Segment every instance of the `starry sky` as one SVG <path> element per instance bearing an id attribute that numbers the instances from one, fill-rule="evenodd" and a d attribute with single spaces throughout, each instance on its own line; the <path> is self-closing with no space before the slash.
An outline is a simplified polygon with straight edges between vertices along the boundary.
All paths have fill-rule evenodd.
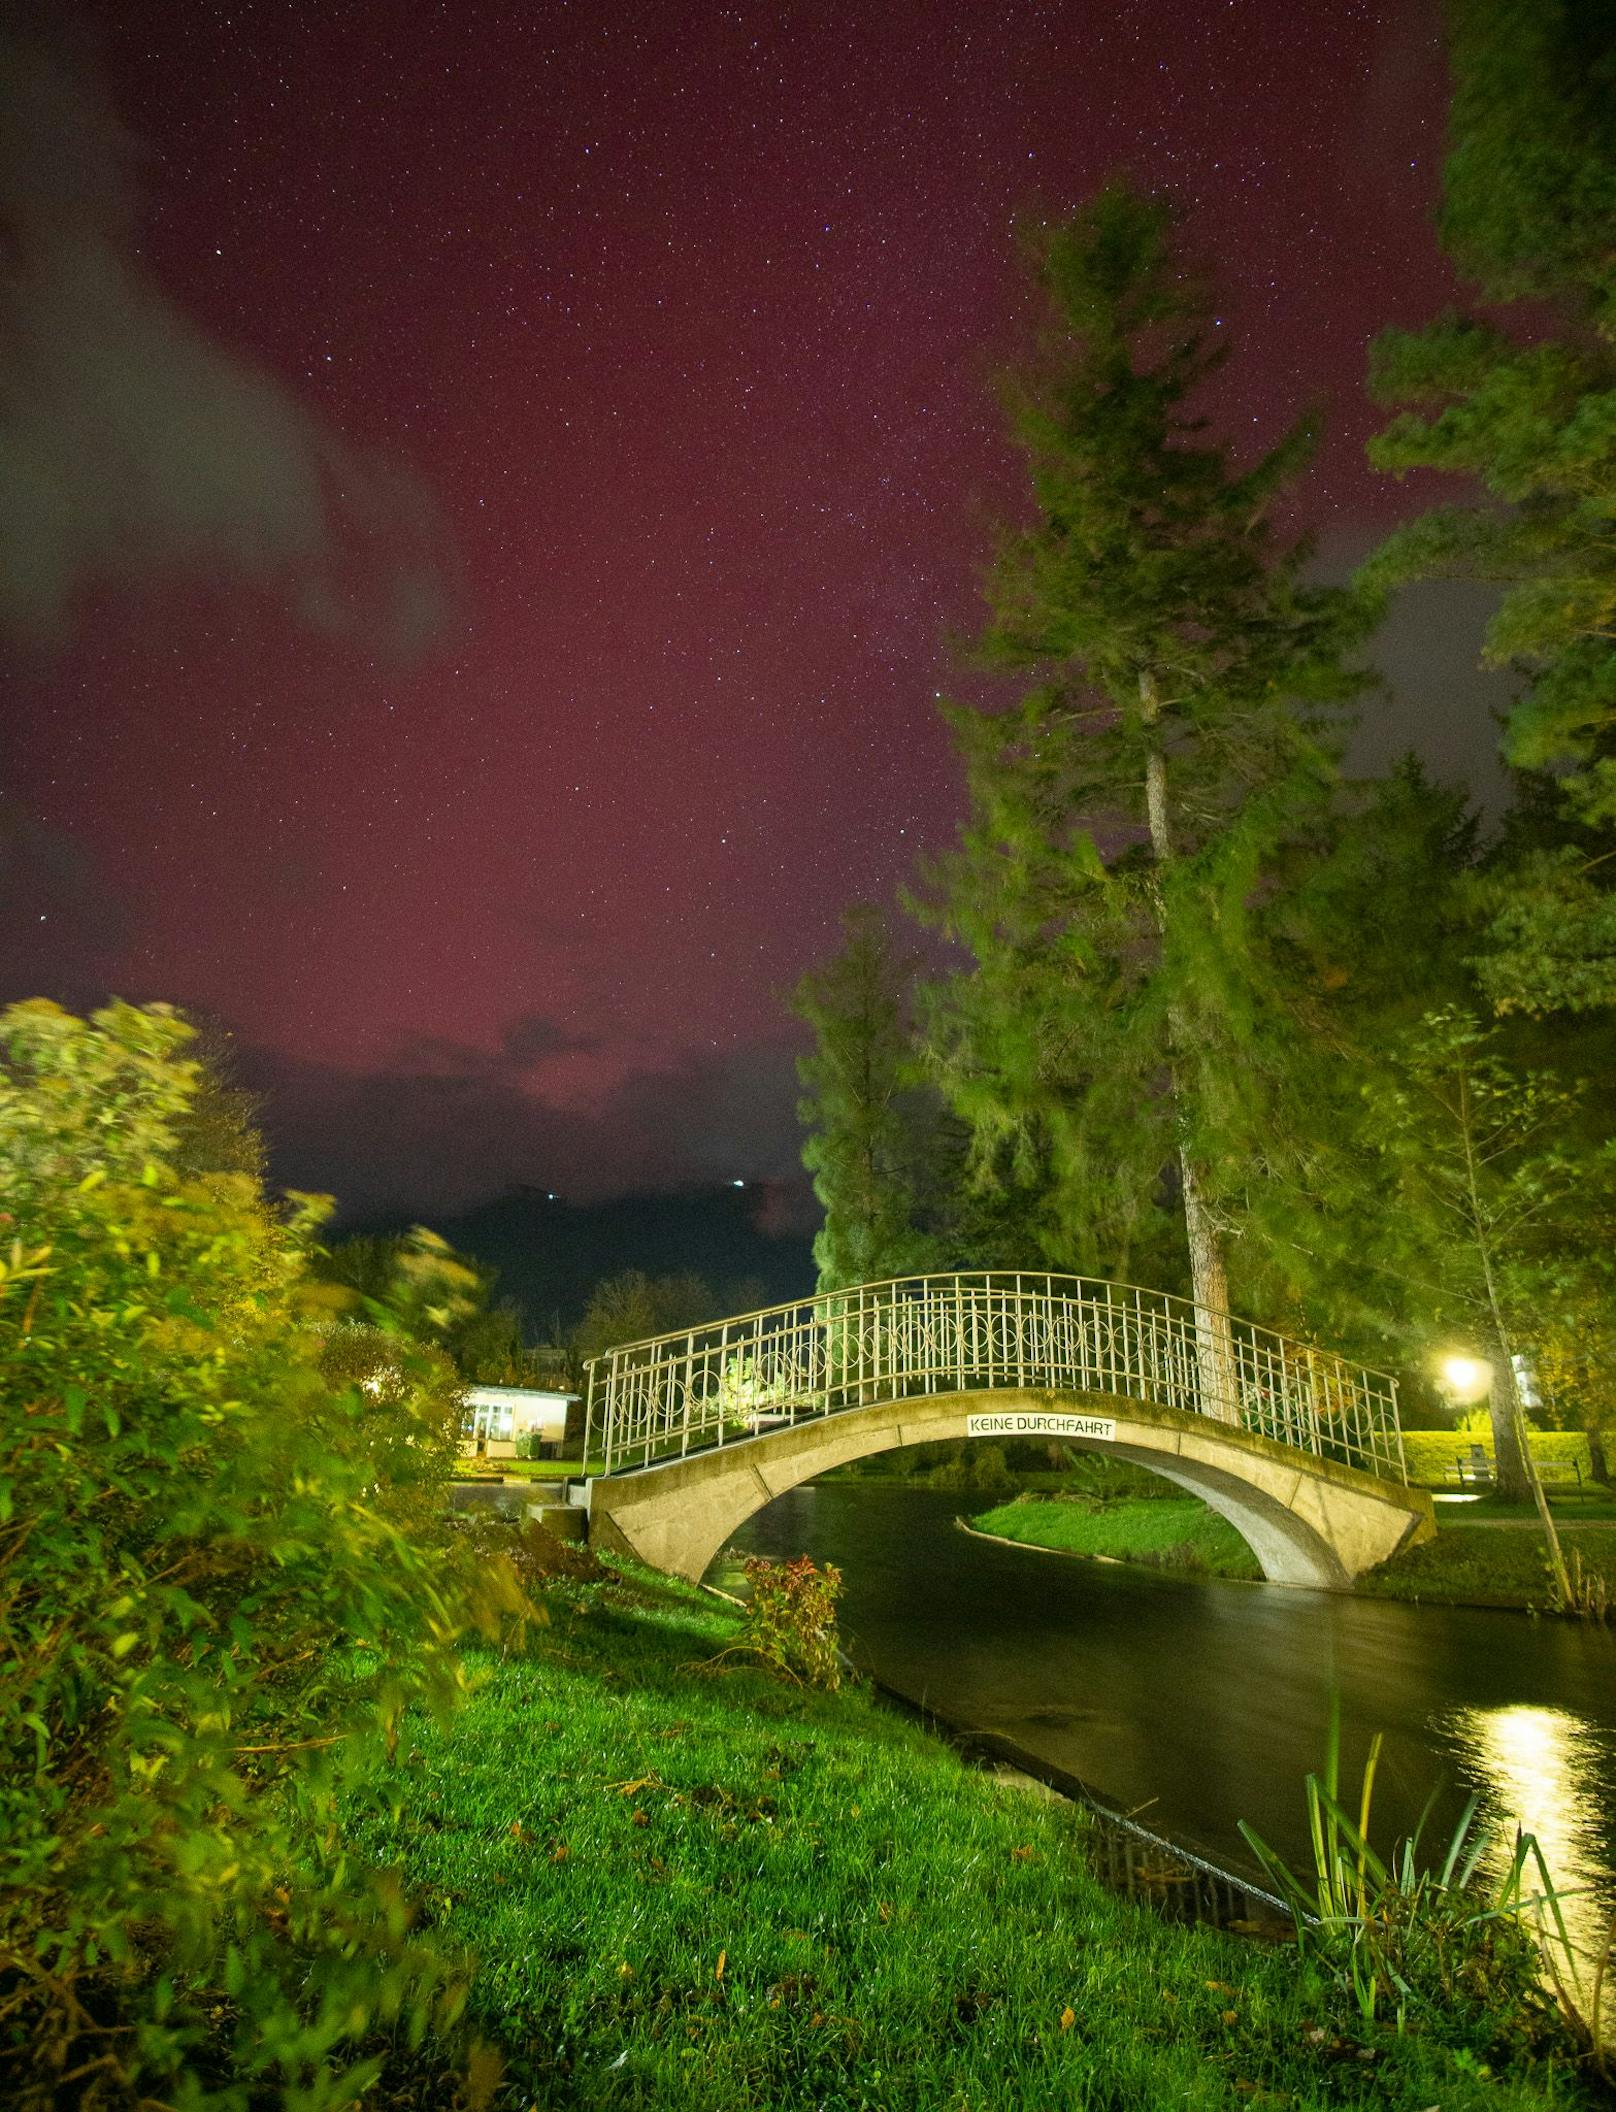
<path id="1" fill-rule="evenodd" d="M 787 1175 L 797 1151 L 786 988 L 831 946 L 844 903 L 884 896 L 958 824 L 959 790 L 933 697 L 962 687 L 950 638 L 972 630 L 992 525 L 1021 502 L 991 385 L 1028 323 L 1011 230 L 1022 212 L 1068 210 L 1119 168 L 1174 194 L 1217 278 L 1235 354 L 1213 409 L 1237 447 L 1270 443 L 1307 402 L 1325 402 L 1330 428 L 1298 507 L 1338 569 L 1425 495 L 1365 469 L 1364 346 L 1385 322 L 1419 323 L 1456 295 L 1430 235 L 1446 92 L 1435 8 L 1421 0 L 816 1 L 816 5 L 548 4 L 107 3 L 65 28 L 52 8 L 19 34 L 0 158 L 13 313 L 0 446 L 28 471 L 0 501 L 0 613 L 10 732 L 0 759 L 0 995 L 170 997 L 223 1020 L 267 1103 L 280 1178 L 336 1191 L 350 1210 L 452 1208 L 522 1181 L 587 1196 L 684 1181 Z M 1444 772 L 1486 772 L 1488 693 L 1472 669 L 1480 611 L 1463 589 L 1433 589 L 1401 609 L 1381 652 L 1392 681 L 1362 736 L 1367 762 L 1415 741 Z"/>

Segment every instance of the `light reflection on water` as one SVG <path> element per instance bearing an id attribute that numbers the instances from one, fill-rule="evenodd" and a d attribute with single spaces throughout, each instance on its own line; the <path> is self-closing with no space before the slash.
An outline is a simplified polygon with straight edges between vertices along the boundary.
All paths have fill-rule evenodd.
<path id="1" fill-rule="evenodd" d="M 1500 1707 L 1459 1707 L 1443 1713 L 1434 1726 L 1452 1748 L 1461 1775 L 1479 1794 L 1496 1830 L 1484 1864 L 1495 1877 L 1506 1868 L 1513 1853 L 1515 1826 L 1535 1837 L 1559 1899 L 1571 1942 L 1583 1959 L 1594 1959 L 1604 1944 L 1612 1909 L 1597 1880 L 1604 1872 L 1604 1844 L 1612 1802 L 1608 1743 L 1590 1722 L 1564 1707 L 1512 1705 Z M 1529 1868 L 1525 1890 L 1536 1892 L 1540 1885 Z"/>

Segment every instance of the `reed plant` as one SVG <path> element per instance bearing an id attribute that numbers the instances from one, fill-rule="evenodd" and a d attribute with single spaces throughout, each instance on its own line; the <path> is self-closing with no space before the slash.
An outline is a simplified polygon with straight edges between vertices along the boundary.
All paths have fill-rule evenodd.
<path id="1" fill-rule="evenodd" d="M 1323 1771 L 1305 1779 L 1312 1870 L 1300 1875 L 1243 1820 L 1239 1829 L 1293 1915 L 1299 1946 L 1348 2000 L 1361 2026 L 1418 2030 L 1478 2054 L 1547 2051 L 1569 2042 L 1606 2081 L 1611 2073 L 1601 2013 L 1614 1924 L 1606 1931 L 1602 1955 L 1590 1959 L 1572 1941 L 1564 1908 L 1572 1894 L 1555 1884 L 1535 1836 L 1516 1828 L 1507 1854 L 1499 1825 L 1484 1818 L 1478 1797 L 1468 1800 L 1439 1857 L 1423 1852 L 1434 1795 L 1413 1832 L 1384 1857 L 1370 1842 L 1373 1793 L 1383 1745 L 1380 1733 L 1371 1740 L 1353 1813 L 1342 1799 L 1340 1712 L 1332 1706 Z"/>

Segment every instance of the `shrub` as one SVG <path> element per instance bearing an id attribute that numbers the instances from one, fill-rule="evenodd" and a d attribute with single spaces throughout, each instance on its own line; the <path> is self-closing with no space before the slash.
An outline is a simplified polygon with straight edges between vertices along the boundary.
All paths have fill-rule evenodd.
<path id="1" fill-rule="evenodd" d="M 835 1607 L 841 1584 L 840 1570 L 829 1564 L 820 1569 L 806 1555 L 784 1563 L 753 1555 L 744 1564 L 750 1595 L 740 1647 L 811 1686 L 833 1691 L 840 1686 L 841 1666 Z"/>
<path id="2" fill-rule="evenodd" d="M 1467 1457 L 1473 1445 L 1479 1444 L 1490 1459 L 1493 1453 L 1492 1429 L 1469 1424 L 1448 1431 L 1403 1431 L 1403 1443 L 1410 1481 L 1439 1484 L 1454 1471 L 1456 1461 Z M 1576 1462 L 1584 1482 L 1592 1478 L 1589 1439 L 1585 1432 L 1532 1430 L 1528 1433 L 1531 1452 L 1536 1461 Z"/>
<path id="3" fill-rule="evenodd" d="M 454 1640 L 519 1598 L 509 1572 L 455 1561 L 443 1536 L 420 1529 L 440 1449 L 441 1375 L 402 1347 L 345 1370 L 359 1343 L 333 1344 L 328 1296 L 310 1288 L 304 1258 L 322 1208 L 306 1197 L 273 1210 L 250 1174 L 189 1171 L 176 1143 L 200 1075 L 184 1053 L 189 1029 L 165 1008 L 108 1007 L 87 1023 L 39 1001 L 0 1013 L 0 1940 L 0 2087 L 11 2105 L 183 2102 L 190 2112 L 294 2101 L 308 2112 L 353 2102 L 378 2067 L 355 2052 L 366 2032 L 449 2022 L 463 1997 L 451 1968 L 413 1937 L 397 1885 L 349 1860 L 334 1821 L 338 1794 L 362 1795 L 412 1701 L 448 1705 L 462 1682 Z"/>

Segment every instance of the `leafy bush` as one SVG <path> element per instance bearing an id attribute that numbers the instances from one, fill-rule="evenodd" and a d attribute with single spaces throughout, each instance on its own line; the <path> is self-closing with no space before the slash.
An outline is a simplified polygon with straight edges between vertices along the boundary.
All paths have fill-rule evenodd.
<path id="1" fill-rule="evenodd" d="M 445 1484 L 460 1463 L 467 1400 L 463 1383 L 444 1351 L 374 1325 L 348 1322 L 332 1328 L 319 1340 L 318 1371 L 333 1389 L 324 1415 L 312 1404 L 310 1418 L 339 1450 L 356 1442 L 372 1470 L 366 1494 L 372 1505 L 398 1527 L 429 1535 L 441 1529 Z"/>
<path id="2" fill-rule="evenodd" d="M 782 1563 L 753 1555 L 744 1564 L 750 1595 L 740 1648 L 755 1653 L 766 1662 L 813 1687 L 834 1691 L 842 1679 L 835 1606 L 841 1584 L 840 1570 L 829 1564 L 820 1569 L 806 1556 Z"/>
<path id="3" fill-rule="evenodd" d="M 1490 1459 L 1494 1451 L 1490 1425 L 1482 1427 L 1483 1418 L 1473 1423 L 1467 1418 L 1467 1426 L 1441 1431 L 1403 1431 L 1403 1441 L 1409 1476 L 1414 1483 L 1439 1483 L 1454 1471 L 1456 1461 L 1467 1457 L 1473 1445 L 1479 1444 Z M 1579 1431 L 1530 1431 L 1529 1442 L 1534 1460 L 1577 1463 L 1585 1483 L 1592 1476 L 1588 1435 Z"/>
<path id="4" fill-rule="evenodd" d="M 329 1296 L 309 1285 L 304 1260 L 323 1207 L 305 1197 L 273 1210 L 250 1174 L 197 1172 L 177 1146 L 200 1074 L 184 1053 L 190 1030 L 165 1008 L 113 1005 L 86 1022 L 39 1001 L 0 1013 L 0 1995 L 0 2090 L 10 2105 L 182 2102 L 191 2112 L 293 2102 L 310 2112 L 354 2101 L 378 2067 L 355 2049 L 378 2026 L 417 2035 L 453 2019 L 463 1995 L 452 1968 L 414 1938 L 397 1884 L 350 1861 L 333 1820 L 338 1794 L 362 1797 L 411 1702 L 449 1705 L 464 1679 L 453 1643 L 520 1602 L 510 1571 L 455 1559 L 442 1532 L 427 1532 L 448 1397 L 441 1367 L 409 1346 L 333 1334 Z"/>

